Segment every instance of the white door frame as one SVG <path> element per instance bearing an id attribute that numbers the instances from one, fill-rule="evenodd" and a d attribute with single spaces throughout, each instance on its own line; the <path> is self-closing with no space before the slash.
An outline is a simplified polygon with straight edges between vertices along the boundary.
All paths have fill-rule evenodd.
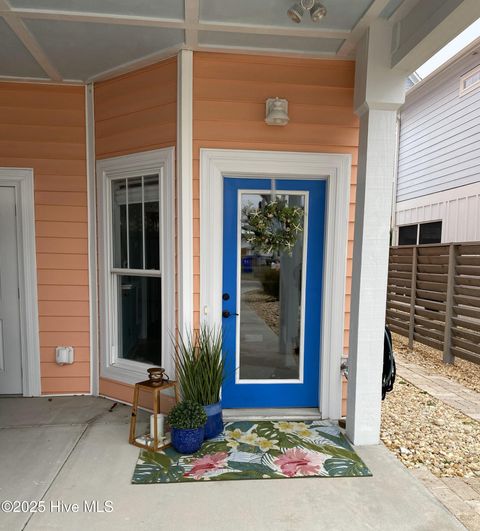
<path id="1" fill-rule="evenodd" d="M 0 185 L 14 187 L 16 192 L 16 219 L 17 229 L 20 307 L 20 318 L 22 365 L 22 378 L 23 396 L 41 396 L 40 371 L 40 356 L 37 287 L 37 279 L 34 207 L 34 178 L 32 169 L 1 167 L 0 172 Z"/>
<path id="2" fill-rule="evenodd" d="M 341 415 L 342 393 L 340 366 L 344 343 L 346 266 L 347 257 L 351 155 L 314 153 L 210 149 L 200 149 L 200 156 L 200 307 L 201 319 L 210 325 L 221 326 L 223 253 L 222 244 L 223 220 L 223 176 L 269 178 L 280 176 L 292 179 L 325 179 L 327 183 L 327 202 L 325 226 L 325 244 L 323 286 L 322 319 L 321 325 L 322 335 L 319 401 L 322 418 L 338 419 Z"/>

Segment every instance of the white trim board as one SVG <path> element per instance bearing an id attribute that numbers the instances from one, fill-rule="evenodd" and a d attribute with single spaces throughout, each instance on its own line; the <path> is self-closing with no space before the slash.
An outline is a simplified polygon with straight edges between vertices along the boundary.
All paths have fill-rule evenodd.
<path id="1" fill-rule="evenodd" d="M 85 87 L 86 144 L 87 196 L 88 218 L 88 265 L 89 287 L 89 314 L 90 336 L 90 394 L 97 395 L 99 386 L 99 365 L 98 354 L 99 350 L 98 337 L 98 286 L 97 263 L 97 238 L 96 197 L 95 174 L 95 133 L 94 110 L 94 86 L 92 84 Z"/>
<path id="2" fill-rule="evenodd" d="M 19 277 L 21 342 L 22 356 L 22 376 L 23 396 L 41 396 L 40 369 L 40 356 L 37 287 L 37 279 L 34 207 L 34 178 L 32 169 L 0 168 L 0 184 L 15 187 L 17 198 L 17 223 Z"/>
<path id="3" fill-rule="evenodd" d="M 115 335 L 113 313 L 114 309 L 110 290 L 111 260 L 110 199 L 109 184 L 111 179 L 119 176 L 126 177 L 159 173 L 160 183 L 162 233 L 161 242 L 162 306 L 162 315 L 164 328 L 162 332 L 162 364 L 171 378 L 174 374 L 173 349 L 170 334 L 175 330 L 175 302 L 174 273 L 175 269 L 174 226 L 174 171 L 175 149 L 171 147 L 97 161 L 98 237 L 100 334 L 100 376 L 115 381 L 131 384 L 147 377 L 146 369 L 150 365 L 124 360 L 116 363 L 111 349 L 117 343 L 112 340 Z"/>
<path id="4" fill-rule="evenodd" d="M 190 332 L 193 320 L 193 182 L 193 51 L 183 50 L 178 53 L 177 74 L 177 165 L 176 183 L 177 203 L 177 246 L 178 330 L 184 335 Z"/>
<path id="5" fill-rule="evenodd" d="M 343 351 L 346 272 L 351 161 L 351 155 L 268 151 L 200 149 L 200 240 L 201 244 L 200 263 L 200 305 L 201 319 L 210 325 L 221 326 L 223 253 L 222 244 L 223 210 L 223 176 L 248 177 L 287 177 L 291 179 L 313 179 L 324 178 L 327 182 L 327 195 L 324 276 L 323 280 L 321 368 L 319 399 L 322 418 L 340 418 L 342 397 L 340 366 Z"/>
<path id="6" fill-rule="evenodd" d="M 426 206 L 431 204 L 450 201 L 471 196 L 475 196 L 480 194 L 480 181 L 470 184 L 456 187 L 441 191 L 428 194 L 415 198 L 399 202 L 397 202 L 395 207 L 397 214 L 403 211 Z"/>

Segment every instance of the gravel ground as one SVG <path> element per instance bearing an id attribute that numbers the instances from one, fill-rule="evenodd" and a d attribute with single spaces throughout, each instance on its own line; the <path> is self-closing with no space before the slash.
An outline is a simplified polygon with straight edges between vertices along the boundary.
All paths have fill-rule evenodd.
<path id="1" fill-rule="evenodd" d="M 393 391 L 388 394 L 382 405 L 382 417 L 381 438 L 385 445 L 409 468 L 418 468 L 425 465 L 437 477 L 480 477 L 480 424 L 398 377 Z"/>
<path id="2" fill-rule="evenodd" d="M 261 290 L 257 290 L 253 291 L 249 291 L 243 295 L 245 301 L 257 314 L 273 331 L 277 335 L 279 335 L 279 319 L 280 305 L 278 299 L 277 299 L 266 294 Z"/>
<path id="3" fill-rule="evenodd" d="M 456 381 L 465 387 L 475 391 L 480 392 L 480 365 L 456 358 L 454 365 L 448 365 L 443 363 L 442 358 L 442 352 L 417 342 L 414 342 L 414 351 L 408 349 L 408 338 L 396 334 L 392 334 L 393 337 L 394 351 L 400 353 L 403 360 L 414 363 L 423 367 L 431 370 L 437 374 L 448 377 Z"/>

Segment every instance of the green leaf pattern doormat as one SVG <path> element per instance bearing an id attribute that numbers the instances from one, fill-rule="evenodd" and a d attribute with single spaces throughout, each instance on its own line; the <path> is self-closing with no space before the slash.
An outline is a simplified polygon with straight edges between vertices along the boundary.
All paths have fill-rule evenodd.
<path id="1" fill-rule="evenodd" d="M 288 421 L 242 421 L 226 423 L 223 434 L 216 438 L 204 442 L 200 450 L 192 455 L 180 455 L 171 447 L 157 453 L 141 450 L 132 479 L 133 484 L 142 484 L 206 481 L 215 480 L 268 479 L 304 477 L 357 477 L 371 476 L 371 473 L 337 427 L 328 425 L 321 421 L 292 422 Z"/>

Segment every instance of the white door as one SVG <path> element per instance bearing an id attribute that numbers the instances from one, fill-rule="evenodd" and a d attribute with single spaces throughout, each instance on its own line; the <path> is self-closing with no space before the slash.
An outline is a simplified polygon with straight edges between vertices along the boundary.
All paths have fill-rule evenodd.
<path id="1" fill-rule="evenodd" d="M 20 324 L 17 234 L 16 221 L 16 201 L 15 188 L 10 186 L 0 186 L 0 394 L 22 394 L 22 366 Z"/>

